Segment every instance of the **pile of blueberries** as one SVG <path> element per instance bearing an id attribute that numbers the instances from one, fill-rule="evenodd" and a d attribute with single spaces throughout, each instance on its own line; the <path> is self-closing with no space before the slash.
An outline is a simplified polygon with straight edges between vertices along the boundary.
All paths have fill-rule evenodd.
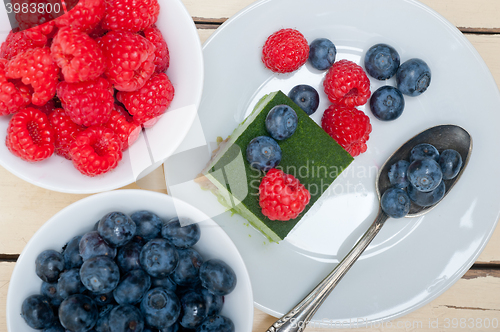
<path id="1" fill-rule="evenodd" d="M 201 254 L 193 248 L 200 238 L 201 233 L 199 225 L 195 223 L 182 227 L 177 217 L 165 222 L 151 211 L 137 211 L 129 216 L 121 212 L 112 212 L 105 215 L 96 223 L 93 230 L 70 240 L 61 251 L 46 250 L 39 254 L 36 260 L 36 273 L 43 281 L 40 294 L 32 295 L 25 299 L 20 313 L 30 327 L 48 332 L 87 332 L 157 332 L 161 331 L 232 332 L 236 329 L 231 319 L 220 314 L 225 296 L 234 290 L 237 281 L 234 270 L 220 259 L 204 260 Z"/>
<path id="2" fill-rule="evenodd" d="M 431 144 L 424 143 L 416 145 L 411 151 L 409 162 L 405 160 L 400 160 L 391 166 L 388 175 L 392 187 L 384 192 L 381 198 L 381 209 L 389 216 L 395 218 L 401 218 L 405 216 L 409 213 L 411 202 L 423 207 L 432 206 L 441 200 L 444 196 L 446 187 L 443 180 L 450 180 L 456 177 L 461 169 L 463 163 L 461 155 L 455 150 L 451 149 L 447 149 L 439 153 L 437 149 Z"/>

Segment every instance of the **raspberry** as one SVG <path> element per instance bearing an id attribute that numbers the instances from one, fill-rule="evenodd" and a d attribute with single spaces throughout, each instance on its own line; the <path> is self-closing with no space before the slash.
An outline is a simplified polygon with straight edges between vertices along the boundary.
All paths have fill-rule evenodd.
<path id="1" fill-rule="evenodd" d="M 76 83 L 60 82 L 57 87 L 57 92 L 63 107 L 66 112 L 75 123 L 79 125 L 86 126 L 100 125 L 106 123 L 109 119 L 114 103 L 113 90 L 110 84 L 106 79 L 100 77 L 95 80 Z"/>
<path id="2" fill-rule="evenodd" d="M 0 57 L 9 60 L 16 56 L 17 54 L 22 53 L 30 49 L 38 47 L 43 47 L 48 45 L 48 41 L 47 36 L 38 29 L 31 29 L 18 32 L 10 31 L 5 41 L 1 44 L 0 51 Z"/>
<path id="3" fill-rule="evenodd" d="M 84 32 L 89 33 L 97 26 L 104 16 L 105 12 L 105 0 L 79 0 L 75 7 L 67 13 L 55 19 L 55 24 L 59 27 L 69 26 Z M 68 6 L 68 1 L 66 1 L 66 5 Z"/>
<path id="4" fill-rule="evenodd" d="M 323 83 L 325 92 L 332 103 L 351 107 L 363 105 L 367 102 L 370 96 L 370 82 L 363 68 L 353 62 L 344 59 L 334 63 L 327 72 Z"/>
<path id="5" fill-rule="evenodd" d="M 32 162 L 44 160 L 52 155 L 54 151 L 54 133 L 47 117 L 44 113 L 39 110 L 32 108 L 27 108 L 18 112 L 10 119 L 7 131 L 6 145 L 13 154 L 24 160 Z"/>
<path id="6" fill-rule="evenodd" d="M 278 169 L 271 169 L 262 180 L 259 189 L 259 204 L 262 209 L 262 213 L 271 220 L 276 220 L 285 221 L 296 218 L 304 209 L 309 202 L 310 198 L 310 193 L 293 175 L 289 175 Z"/>
<path id="7" fill-rule="evenodd" d="M 70 147 L 70 153 L 74 166 L 83 174 L 92 177 L 105 173 L 115 168 L 122 158 L 122 144 L 120 140 L 111 129 L 98 126 L 92 126 L 81 132 L 76 136 Z"/>
<path id="8" fill-rule="evenodd" d="M 269 36 L 264 45 L 262 53 L 262 60 L 267 68 L 279 73 L 287 73 L 295 71 L 307 61 L 309 54 L 309 46 L 307 41 L 303 35 L 299 31 L 292 29 L 282 29 Z"/>
<path id="9" fill-rule="evenodd" d="M 116 97 L 125 107 L 133 117 L 134 121 L 138 124 L 143 124 L 163 114 L 169 106 L 174 96 L 174 88 L 170 81 L 165 73 L 154 74 L 141 89 L 131 92 L 118 92 Z"/>
<path id="10" fill-rule="evenodd" d="M 54 9 L 54 4 L 58 3 L 61 14 L 63 12 L 63 8 L 61 6 L 61 2 L 57 0 L 53 0 L 43 1 L 44 5 L 50 3 L 52 10 L 44 10 L 38 7 L 39 1 L 37 0 L 10 0 L 13 9 L 10 13 L 15 14 L 15 20 L 18 24 L 20 30 L 24 30 L 37 28 L 42 25 L 52 25 L 53 27 L 54 22 L 50 22 L 59 14 Z"/>
<path id="11" fill-rule="evenodd" d="M 124 108 L 120 106 L 115 104 L 115 108 L 112 110 L 110 120 L 106 123 L 105 127 L 113 130 L 116 135 L 118 136 L 122 143 L 122 149 L 125 150 L 137 140 L 141 131 L 141 126 L 133 122 L 133 119 L 130 115 Z"/>
<path id="12" fill-rule="evenodd" d="M 170 60 L 168 47 L 166 42 L 163 37 L 160 30 L 154 26 L 146 29 L 143 32 L 146 39 L 148 40 L 156 47 L 154 65 L 155 63 L 155 72 L 160 73 L 164 72 L 168 69 L 169 65 L 169 60 Z"/>
<path id="13" fill-rule="evenodd" d="M 106 59 L 106 64 L 105 75 L 118 91 L 134 91 L 140 89 L 151 76 L 154 72 L 155 46 L 145 38 L 137 34 L 129 32 L 121 32 L 111 31 L 97 41 L 104 54 Z"/>
<path id="14" fill-rule="evenodd" d="M 58 73 L 59 69 L 56 64 L 52 61 L 49 48 L 38 48 L 30 49 L 17 55 L 7 63 L 7 77 L 14 79 L 21 79 L 23 84 L 27 85 L 31 85 L 34 91 L 31 98 L 31 102 L 36 105 L 41 106 L 54 97 L 58 80 Z"/>
<path id="15" fill-rule="evenodd" d="M 322 128 L 339 144 L 354 157 L 367 150 L 366 142 L 369 138 L 372 128 L 369 118 L 361 111 L 353 107 L 342 106 L 332 104 L 324 113 L 322 119 Z"/>
<path id="16" fill-rule="evenodd" d="M 157 20 L 159 13 L 160 7 L 157 0 L 108 0 L 106 3 L 106 13 L 103 19 L 102 24 L 103 28 L 109 30 L 118 31 L 139 32 L 153 25 Z"/>
<path id="17" fill-rule="evenodd" d="M 74 123 L 66 113 L 63 109 L 59 108 L 53 111 L 48 117 L 51 125 L 54 131 L 55 137 L 55 153 L 69 160 L 71 160 L 70 152 L 69 152 L 71 144 L 74 140 L 77 134 L 85 129 L 85 128 Z"/>
<path id="18" fill-rule="evenodd" d="M 97 43 L 86 34 L 74 29 L 68 28 L 61 28 L 53 40 L 51 47 L 52 58 L 61 69 L 65 82 L 77 82 L 89 80 L 93 80 L 100 76 L 104 71 L 104 57 L 102 52 Z"/>
<path id="19" fill-rule="evenodd" d="M 6 66 L 8 61 L 4 59 L 0 59 L 0 115 L 7 115 L 16 112 L 30 104 L 31 100 L 32 89 L 24 84 L 19 80 L 8 80 L 6 76 Z"/>

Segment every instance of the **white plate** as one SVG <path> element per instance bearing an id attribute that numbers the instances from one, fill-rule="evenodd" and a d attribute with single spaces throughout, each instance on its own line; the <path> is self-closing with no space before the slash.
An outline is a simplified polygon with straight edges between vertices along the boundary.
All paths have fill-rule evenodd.
<path id="1" fill-rule="evenodd" d="M 374 118 L 368 107 L 361 107 L 370 118 L 373 128 L 366 153 L 356 158 L 350 167 L 336 179 L 321 203 L 316 205 L 286 239 L 279 244 L 270 243 L 241 217 L 227 212 L 215 218 L 237 245 L 249 269 L 256 307 L 274 316 L 281 316 L 300 300 L 339 262 L 371 224 L 378 209 L 375 187 L 375 177 L 378 169 L 397 147 L 417 133 L 437 124 L 455 124 L 464 127 L 473 137 L 474 147 L 468 168 L 455 188 L 431 213 L 419 218 L 388 221 L 380 233 L 315 315 L 314 320 L 328 326 L 347 322 L 342 327 L 356 327 L 348 323 L 364 325 L 396 318 L 415 310 L 439 296 L 463 275 L 477 258 L 489 239 L 499 217 L 500 176 L 490 169 L 500 161 L 498 151 L 500 112 L 500 95 L 492 76 L 478 53 L 458 30 L 438 14 L 416 1 L 390 0 L 310 0 L 270 0 L 254 3 L 223 24 L 204 45 L 205 87 L 199 111 L 200 122 L 207 142 L 215 142 L 217 136 L 227 137 L 264 94 L 280 89 L 287 93 L 294 85 L 306 83 L 318 88 L 322 102 L 313 118 L 318 122 L 328 104 L 321 85 L 323 75 L 308 64 L 295 73 L 285 75 L 274 74 L 261 63 L 261 50 L 267 36 L 282 28 L 297 28 L 310 41 L 324 36 L 334 42 L 338 50 L 337 59 L 348 59 L 361 64 L 365 51 L 374 44 L 384 42 L 395 47 L 403 61 L 416 57 L 424 59 L 432 69 L 432 81 L 428 90 L 419 97 L 406 97 L 406 109 L 400 118 L 392 122 L 381 122 Z M 202 201 L 213 216 L 216 212 L 214 206 L 221 207 L 211 193 L 186 185 L 185 196 L 179 189 L 179 196 L 196 204 Z M 191 168 L 202 169 L 208 160 L 208 156 L 190 162 Z M 168 170 L 169 181 L 176 184 L 185 180 L 175 175 Z M 372 92 L 383 84 L 372 79 Z"/>
<path id="2" fill-rule="evenodd" d="M 175 89 L 175 96 L 168 110 L 153 127 L 143 131 L 139 139 L 124 153 L 123 158 L 117 168 L 105 174 L 93 178 L 83 175 L 73 167 L 71 162 L 59 156 L 55 155 L 43 161 L 35 163 L 27 163 L 9 152 L 4 142 L 10 116 L 0 116 L 0 165 L 24 180 L 38 186 L 51 190 L 70 193 L 95 193 L 115 189 L 132 183 L 157 167 L 180 145 L 195 117 L 201 96 L 203 84 L 203 63 L 201 45 L 193 20 L 180 0 L 159 0 L 160 6 L 160 13 L 156 25 L 161 30 L 169 48 L 170 64 L 167 74 Z M 5 8 L 3 5 L 0 9 L 0 17 L 4 18 L 0 24 L 0 40 L 4 41 L 10 29 Z"/>
<path id="3" fill-rule="evenodd" d="M 7 296 L 7 327 L 9 332 L 22 332 L 35 331 L 28 326 L 20 315 L 23 300 L 30 295 L 39 294 L 42 281 L 37 276 L 35 272 L 35 260 L 38 254 L 44 250 L 50 249 L 59 250 L 72 238 L 91 230 L 96 222 L 105 214 L 112 211 L 120 211 L 129 214 L 139 210 L 149 210 L 155 213 L 164 220 L 169 220 L 178 214 L 190 218 L 204 218 L 204 222 L 200 223 L 201 231 L 201 237 L 195 247 L 202 255 L 204 259 L 219 258 L 223 260 L 233 268 L 237 277 L 237 284 L 233 292 L 226 296 L 222 314 L 233 320 L 237 331 L 246 332 L 251 332 L 253 320 L 253 305 L 251 284 L 246 267 L 237 249 L 231 240 L 215 222 L 204 217 L 200 211 L 185 203 L 163 194 L 140 190 L 119 190 L 91 196 L 81 200 L 67 207 L 59 212 L 43 225 L 29 241 L 19 257 L 12 275 Z"/>

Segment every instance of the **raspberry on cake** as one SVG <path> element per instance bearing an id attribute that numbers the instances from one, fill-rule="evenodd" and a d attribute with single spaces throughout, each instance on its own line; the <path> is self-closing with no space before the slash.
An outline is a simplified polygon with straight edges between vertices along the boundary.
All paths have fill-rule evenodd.
<path id="1" fill-rule="evenodd" d="M 101 24 L 104 29 L 115 31 L 139 32 L 153 25 L 157 20 L 159 13 L 160 7 L 157 0 L 108 0 L 106 3 L 106 12 Z"/>
<path id="2" fill-rule="evenodd" d="M 298 31 L 294 29 L 281 29 L 268 37 L 263 47 L 262 54 L 262 60 L 266 67 L 275 72 L 280 73 L 289 73 L 294 71 L 301 67 L 307 61 L 309 54 L 309 46 L 307 41 L 303 35 Z"/>
<path id="3" fill-rule="evenodd" d="M 51 126 L 54 131 L 55 137 L 55 153 L 71 161 L 70 150 L 71 144 L 74 140 L 77 134 L 86 129 L 85 128 L 74 123 L 64 110 L 60 108 L 53 110 L 48 117 Z"/>

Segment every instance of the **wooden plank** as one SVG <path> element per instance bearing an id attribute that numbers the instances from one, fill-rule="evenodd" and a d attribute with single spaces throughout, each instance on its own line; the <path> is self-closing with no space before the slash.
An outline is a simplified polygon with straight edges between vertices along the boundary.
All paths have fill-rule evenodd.
<path id="1" fill-rule="evenodd" d="M 10 280 L 15 264 L 15 263 L 0 262 L 0 332 L 7 332 L 6 319 L 6 306 L 7 294 Z"/>

